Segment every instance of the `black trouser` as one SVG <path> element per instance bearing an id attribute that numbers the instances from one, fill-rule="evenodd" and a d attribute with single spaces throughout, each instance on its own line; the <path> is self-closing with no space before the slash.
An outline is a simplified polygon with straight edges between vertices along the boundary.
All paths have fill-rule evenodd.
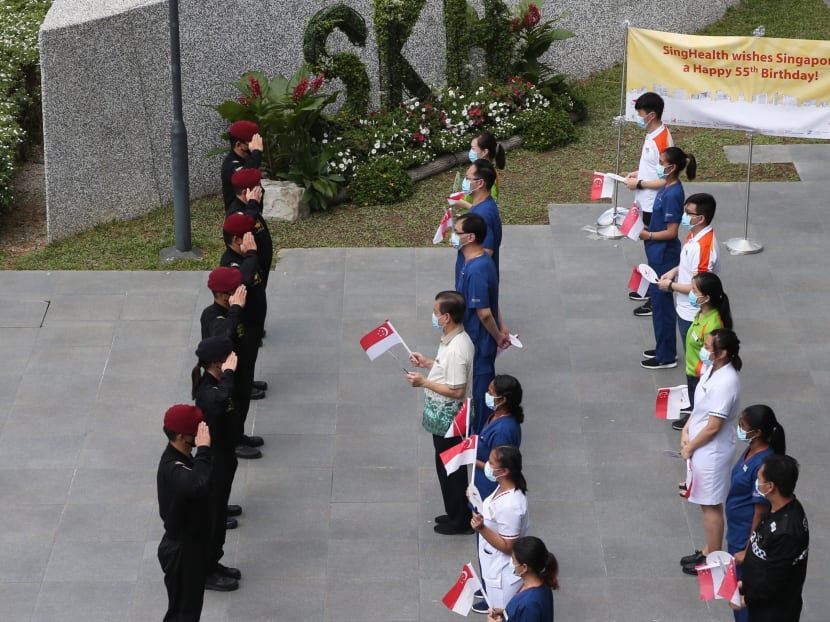
<path id="1" fill-rule="evenodd" d="M 200 619 L 203 603 L 206 561 L 206 548 L 204 542 L 195 540 L 183 541 L 174 540 L 165 534 L 158 547 L 158 558 L 164 573 L 164 580 L 168 595 L 168 608 L 163 620 L 167 622 L 196 622 Z"/>
<path id="2" fill-rule="evenodd" d="M 210 526 L 207 560 L 207 574 L 214 572 L 224 553 L 223 549 L 226 536 L 227 506 L 238 461 L 232 448 L 223 448 L 214 452 L 213 467 L 208 498 L 210 515 L 208 518 Z"/>
<path id="3" fill-rule="evenodd" d="M 467 467 L 463 466 L 448 476 L 439 454 L 459 444 L 463 440 L 461 437 L 445 438 L 433 434 L 433 441 L 435 452 L 436 469 L 443 498 L 445 511 L 449 519 L 449 526 L 456 530 L 462 530 L 469 529 L 472 516 L 466 497 L 466 489 L 468 485 Z"/>

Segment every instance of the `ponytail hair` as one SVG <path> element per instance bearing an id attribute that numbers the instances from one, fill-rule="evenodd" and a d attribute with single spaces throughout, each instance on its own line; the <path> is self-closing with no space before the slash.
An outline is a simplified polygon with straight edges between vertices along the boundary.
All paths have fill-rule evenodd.
<path id="1" fill-rule="evenodd" d="M 523 390 L 521 385 L 517 379 L 513 376 L 504 374 L 495 376 L 493 382 L 496 395 L 505 398 L 504 407 L 519 424 L 523 423 L 524 419 L 524 412 L 521 404 L 523 396 Z"/>
<path id="2" fill-rule="evenodd" d="M 713 337 L 714 348 L 719 351 L 723 350 L 727 351 L 729 361 L 733 366 L 736 371 L 740 371 L 742 367 L 742 361 L 739 355 L 740 342 L 737 336 L 731 329 L 721 328 L 713 331 L 709 334 Z"/>
<path id="3" fill-rule="evenodd" d="M 513 555 L 520 564 L 525 564 L 531 569 L 533 573 L 540 577 L 545 585 L 554 590 L 559 589 L 558 576 L 559 568 L 557 559 L 546 547 L 542 540 L 533 536 L 525 536 L 516 539 L 513 544 Z"/>
<path id="4" fill-rule="evenodd" d="M 209 363 L 199 360 L 193 368 L 191 372 L 191 381 L 192 385 L 191 394 L 191 399 L 195 400 L 198 387 L 203 377 L 202 370 L 207 368 Z"/>
<path id="5" fill-rule="evenodd" d="M 505 151 L 501 144 L 497 142 L 493 134 L 485 131 L 474 136 L 479 149 L 485 152 L 486 158 L 492 162 L 494 166 L 500 169 L 504 169 L 506 162 L 506 156 Z"/>
<path id="6" fill-rule="evenodd" d="M 522 472 L 522 455 L 517 447 L 509 445 L 502 445 L 494 448 L 493 449 L 502 468 L 506 468 L 509 472 L 507 478 L 515 484 L 516 488 L 524 494 L 527 494 L 527 483 Z"/>
<path id="7" fill-rule="evenodd" d="M 686 153 L 678 147 L 669 147 L 661 153 L 668 163 L 676 167 L 676 174 L 678 178 L 685 168 L 687 177 L 690 181 L 695 179 L 696 175 L 696 158 L 690 153 Z"/>
<path id="8" fill-rule="evenodd" d="M 778 421 L 774 412 L 771 407 L 763 404 L 756 404 L 748 407 L 744 410 L 741 417 L 751 429 L 760 431 L 762 439 L 769 444 L 775 454 L 786 454 L 786 441 L 784 428 Z"/>
<path id="9" fill-rule="evenodd" d="M 733 322 L 731 313 L 731 309 L 728 297 L 725 293 L 720 278 L 715 274 L 711 272 L 700 272 L 694 278 L 695 284 L 702 295 L 709 297 L 711 305 L 719 312 L 724 328 L 733 330 Z"/>

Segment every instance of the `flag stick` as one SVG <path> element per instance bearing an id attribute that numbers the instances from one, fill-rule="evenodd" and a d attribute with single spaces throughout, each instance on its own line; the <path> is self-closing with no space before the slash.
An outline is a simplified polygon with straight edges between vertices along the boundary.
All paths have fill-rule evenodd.
<path id="1" fill-rule="evenodd" d="M 401 340 L 401 343 L 406 350 L 410 356 L 412 356 L 412 352 L 408 346 L 406 344 L 402 336 L 394 327 L 388 319 L 386 321 L 393 330 L 395 332 L 398 334 Z"/>
<path id="2" fill-rule="evenodd" d="M 384 353 L 390 354 L 401 366 L 402 371 L 406 374 L 410 373 L 409 372 L 402 364 L 399 359 L 397 355 L 390 349 L 391 350 L 386 350 L 386 352 Z"/>

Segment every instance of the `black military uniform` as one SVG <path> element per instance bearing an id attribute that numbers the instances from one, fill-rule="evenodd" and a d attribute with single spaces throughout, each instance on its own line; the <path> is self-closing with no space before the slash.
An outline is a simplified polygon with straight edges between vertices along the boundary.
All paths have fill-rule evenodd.
<path id="1" fill-rule="evenodd" d="M 198 447 L 195 458 L 184 454 L 168 443 L 160 459 L 157 476 L 159 511 L 164 524 L 165 533 L 158 547 L 158 557 L 165 576 L 164 580 L 168 595 L 168 608 L 163 621 L 178 622 L 199 621 L 202 609 L 207 558 L 208 522 L 204 519 L 208 514 L 208 493 L 212 467 L 212 453 L 210 447 Z"/>
<path id="2" fill-rule="evenodd" d="M 756 529 L 752 532 L 743 565 L 742 589 L 748 610 L 750 622 L 798 622 L 802 607 L 802 590 L 806 576 L 809 540 L 808 522 L 803 508 L 798 500 L 794 499 L 775 512 L 769 512 L 762 517 Z"/>
<path id="3" fill-rule="evenodd" d="M 203 411 L 205 421 L 210 429 L 214 459 L 213 473 L 211 478 L 209 500 L 210 507 L 208 511 L 210 529 L 207 560 L 207 575 L 217 572 L 219 568 L 219 562 L 223 556 L 227 522 L 227 506 L 238 462 L 235 453 L 235 447 L 242 432 L 242 423 L 233 406 L 234 372 L 226 369 L 219 380 L 209 373 L 204 373 L 196 390 L 195 405 Z"/>
<path id="4" fill-rule="evenodd" d="M 262 152 L 258 150 L 252 150 L 247 157 L 239 156 L 232 148 L 222 162 L 221 175 L 224 204 L 226 207 L 236 198 L 231 180 L 233 173 L 243 168 L 259 169 L 261 166 Z M 248 143 L 259 130 L 255 123 L 243 120 L 231 124 L 229 131 L 230 139 Z"/>
<path id="5" fill-rule="evenodd" d="M 253 232 L 254 238 L 257 245 L 257 254 L 259 262 L 260 272 L 263 284 L 263 288 L 267 287 L 273 259 L 273 241 L 266 221 L 262 215 L 262 204 L 253 200 L 244 203 L 237 197 L 226 207 L 226 216 L 235 213 L 241 213 L 252 217 L 255 221 Z"/>

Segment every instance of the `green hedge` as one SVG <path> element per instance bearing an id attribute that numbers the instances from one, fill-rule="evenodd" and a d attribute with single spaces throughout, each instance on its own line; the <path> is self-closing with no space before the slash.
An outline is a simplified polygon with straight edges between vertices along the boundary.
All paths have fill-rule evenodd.
<path id="1" fill-rule="evenodd" d="M 40 103 L 39 68 L 39 54 L 37 40 L 38 30 L 52 2 L 43 0 L 0 0 L 0 210 L 10 208 L 14 203 L 10 185 L 26 134 L 23 124 L 29 108 Z"/>

